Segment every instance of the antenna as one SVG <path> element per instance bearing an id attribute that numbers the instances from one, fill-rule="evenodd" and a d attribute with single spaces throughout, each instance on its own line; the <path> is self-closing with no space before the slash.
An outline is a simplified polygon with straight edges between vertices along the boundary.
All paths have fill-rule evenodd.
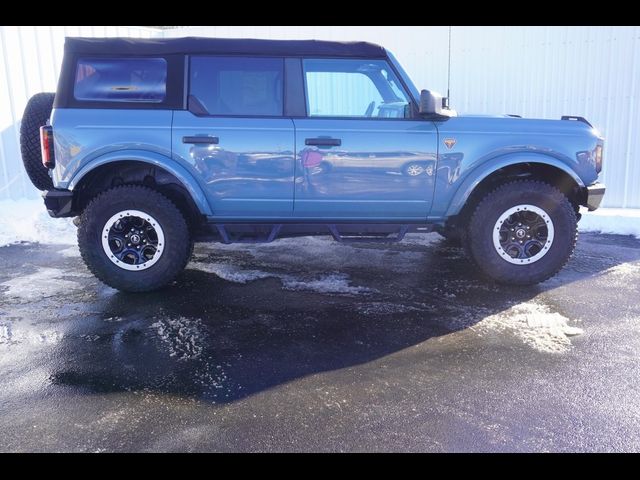
<path id="1" fill-rule="evenodd" d="M 447 91 L 446 108 L 449 108 L 450 102 L 450 89 L 451 67 L 451 38 L 452 26 L 448 26 L 448 70 L 447 87 Z"/>

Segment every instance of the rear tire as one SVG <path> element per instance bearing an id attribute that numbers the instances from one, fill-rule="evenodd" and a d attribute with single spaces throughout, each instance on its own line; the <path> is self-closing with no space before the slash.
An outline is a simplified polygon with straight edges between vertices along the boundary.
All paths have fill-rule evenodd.
<path id="1" fill-rule="evenodd" d="M 40 140 L 40 127 L 46 125 L 51 115 L 55 94 L 53 93 L 38 93 L 30 98 L 25 108 L 20 129 L 20 143 L 22 160 L 26 171 L 31 181 L 36 188 L 40 190 L 50 190 L 54 188 L 52 180 L 49 175 L 48 170 L 42 163 Z"/>
<path id="2" fill-rule="evenodd" d="M 166 197 L 157 191 L 142 186 L 124 185 L 105 191 L 93 199 L 82 213 L 78 230 L 78 243 L 82 257 L 89 270 L 102 282 L 115 289 L 130 292 L 144 292 L 157 289 L 169 283 L 184 269 L 192 253 L 193 245 L 185 219 L 177 207 Z M 155 241 L 155 245 L 145 257 L 144 251 Z M 110 232 L 115 232 L 112 240 Z M 120 217 L 124 226 L 120 224 Z"/>
<path id="3" fill-rule="evenodd" d="M 556 188 L 543 182 L 526 180 L 504 184 L 486 195 L 477 205 L 462 238 L 466 253 L 484 275 L 500 283 L 512 285 L 531 285 L 547 280 L 559 272 L 568 261 L 574 250 L 577 239 L 577 220 L 573 206 L 566 196 Z"/>

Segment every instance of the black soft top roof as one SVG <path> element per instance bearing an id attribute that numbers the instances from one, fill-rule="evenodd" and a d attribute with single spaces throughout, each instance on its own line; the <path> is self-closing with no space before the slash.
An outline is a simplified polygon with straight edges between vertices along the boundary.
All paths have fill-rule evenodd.
<path id="1" fill-rule="evenodd" d="M 308 56 L 384 58 L 386 54 L 385 49 L 378 45 L 365 42 L 342 42 L 311 40 L 272 40 L 195 37 L 167 38 L 126 38 L 122 37 L 110 38 L 67 37 L 65 43 L 65 51 L 80 54 L 110 54 L 127 56 L 144 55 L 189 54 L 240 54 L 266 56 Z"/>

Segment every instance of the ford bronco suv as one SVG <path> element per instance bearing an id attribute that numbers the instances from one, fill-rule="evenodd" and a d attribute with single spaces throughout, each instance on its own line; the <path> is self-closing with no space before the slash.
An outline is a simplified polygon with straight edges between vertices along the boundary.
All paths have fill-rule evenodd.
<path id="1" fill-rule="evenodd" d="M 51 217 L 76 217 L 80 252 L 89 269 L 104 283 L 124 291 L 148 291 L 166 285 L 187 265 L 195 241 L 268 242 L 284 237 L 330 235 L 339 242 L 400 241 L 407 232 L 438 232 L 462 244 L 479 272 L 496 281 L 518 286 L 548 280 L 564 266 L 575 248 L 580 205 L 596 210 L 606 190 L 597 180 L 602 167 L 603 138 L 584 118 L 567 116 L 559 120 L 526 119 L 515 116 L 458 116 L 441 96 L 426 90 L 418 91 L 394 56 L 382 47 L 365 42 L 285 41 L 200 38 L 131 39 L 68 38 L 57 92 L 37 94 L 28 102 L 21 127 L 22 157 L 29 176 L 42 195 Z"/>

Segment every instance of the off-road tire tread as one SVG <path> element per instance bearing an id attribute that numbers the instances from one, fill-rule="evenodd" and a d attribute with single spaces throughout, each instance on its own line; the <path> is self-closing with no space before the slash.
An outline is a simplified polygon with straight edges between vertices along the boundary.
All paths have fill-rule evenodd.
<path id="1" fill-rule="evenodd" d="M 159 289 L 173 280 L 185 267 L 189 261 L 193 250 L 193 244 L 185 218 L 173 202 L 159 192 L 148 187 L 136 185 L 122 185 L 105 191 L 93 198 L 82 213 L 77 233 L 80 252 L 84 262 L 93 275 L 110 287 L 126 292 L 145 292 Z M 92 236 L 102 231 L 103 226 L 96 223 L 101 211 L 115 202 L 121 201 L 127 204 L 125 208 L 145 210 L 150 205 L 158 207 L 165 219 L 162 223 L 166 243 L 168 238 L 173 238 L 173 242 L 167 245 L 159 262 L 148 269 L 138 272 L 130 272 L 118 268 L 106 257 L 100 243 Z M 156 213 L 152 215 L 160 222 Z"/>
<path id="2" fill-rule="evenodd" d="M 51 115 L 55 94 L 53 93 L 44 92 L 33 95 L 29 100 L 25 108 L 20 128 L 20 146 L 23 163 L 28 176 L 35 187 L 39 190 L 51 190 L 54 188 L 52 180 L 48 173 L 48 169 L 42 164 L 39 128 L 45 124 Z"/>
<path id="3" fill-rule="evenodd" d="M 477 204 L 466 227 L 461 229 L 461 241 L 466 255 L 475 267 L 485 276 L 497 282 L 512 285 L 529 285 L 543 282 L 557 275 L 566 265 L 574 252 L 578 239 L 577 218 L 574 207 L 566 196 L 554 186 L 546 182 L 534 180 L 517 180 L 500 185 L 485 195 Z M 495 204 L 496 200 L 511 192 L 526 192 L 527 190 L 545 194 L 562 210 L 562 214 L 567 215 L 574 227 L 568 254 L 563 259 L 555 268 L 544 275 L 532 278 L 524 267 L 521 274 L 504 280 L 494 277 L 486 271 L 482 259 L 476 257 L 472 249 L 473 245 L 471 232 L 480 226 L 475 223 L 479 221 L 481 212 Z M 522 199 L 524 204 L 527 199 Z"/>

